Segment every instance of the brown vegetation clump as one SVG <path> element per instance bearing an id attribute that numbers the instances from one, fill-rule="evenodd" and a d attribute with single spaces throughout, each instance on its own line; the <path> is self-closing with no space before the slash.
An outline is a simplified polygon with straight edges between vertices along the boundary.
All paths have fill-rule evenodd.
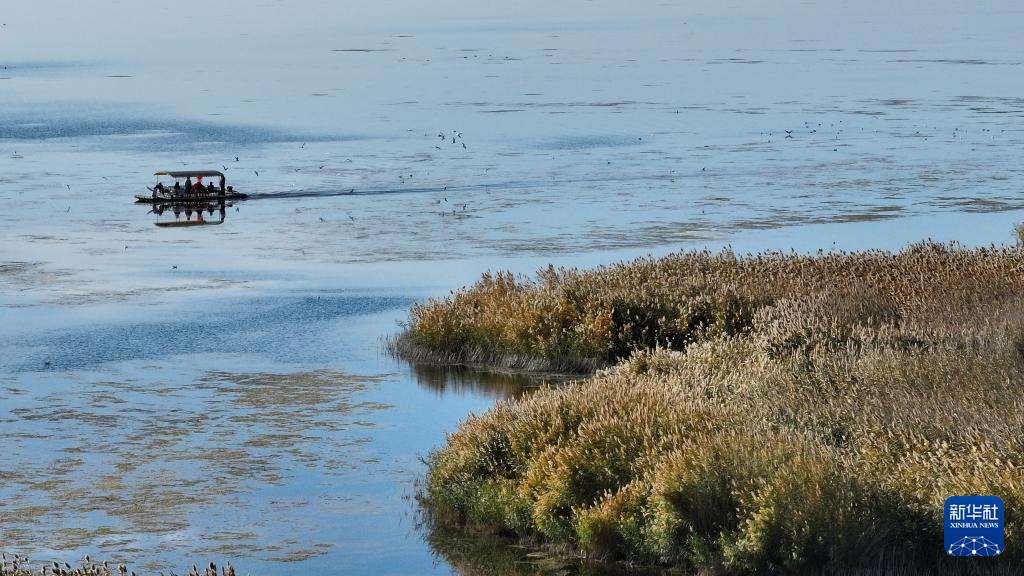
<path id="1" fill-rule="evenodd" d="M 486 414 L 468 419 L 431 458 L 424 498 L 436 522 L 534 538 L 571 547 L 588 556 L 736 572 L 943 567 L 947 561 L 942 550 L 942 502 L 951 495 L 997 495 L 1006 503 L 1006 564 L 1024 559 L 1024 481 L 1024 403 L 1019 392 L 1024 380 L 1024 254 L 1018 248 L 964 248 L 922 243 L 899 253 L 767 254 L 744 258 L 703 252 L 624 264 L 591 272 L 550 271 L 533 283 L 504 277 L 500 288 L 491 280 L 442 302 L 431 302 L 414 311 L 414 332 L 422 319 L 435 320 L 470 302 L 490 310 L 560 310 L 562 320 L 545 319 L 542 333 L 501 317 L 489 320 L 488 326 L 518 326 L 500 339 L 530 332 L 539 351 L 551 326 L 578 316 L 565 310 L 599 310 L 613 302 L 634 302 L 658 310 L 646 333 L 634 330 L 632 339 L 608 336 L 635 324 L 613 322 L 600 339 L 592 331 L 564 350 L 614 350 L 597 343 L 617 342 L 632 353 L 625 362 L 588 380 L 500 403 Z M 699 322 L 688 311 L 705 306 Z"/>

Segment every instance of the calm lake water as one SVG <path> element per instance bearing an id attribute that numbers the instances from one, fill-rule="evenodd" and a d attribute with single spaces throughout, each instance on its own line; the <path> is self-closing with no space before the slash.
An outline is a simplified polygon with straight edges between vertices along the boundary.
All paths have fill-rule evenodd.
<path id="1" fill-rule="evenodd" d="M 432 534 L 420 527 L 414 496 L 425 456 L 465 417 L 538 384 L 507 376 L 414 367 L 383 354 L 380 341 L 397 332 L 411 302 L 446 295 L 491 268 L 529 272 L 547 264 L 587 266 L 684 248 L 894 248 L 928 237 L 971 244 L 1012 241 L 1012 225 L 1024 218 L 1020 151 L 1024 145 L 1024 54 L 1018 37 L 1024 11 L 1017 2 L 865 2 L 827 7 L 799 2 L 616 3 L 605 1 L 487 3 L 391 1 L 360 5 L 322 1 L 206 2 L 187 0 L 156 7 L 54 0 L 5 6 L 0 13 L 0 397 L 0 548 L 43 558 L 103 557 L 129 561 L 146 571 L 183 570 L 194 562 L 229 559 L 244 573 L 507 573 L 576 570 L 520 550 Z M 227 208 L 223 224 L 185 229 L 153 226 L 175 218 L 130 203 L 157 170 L 217 169 L 254 198 Z"/>

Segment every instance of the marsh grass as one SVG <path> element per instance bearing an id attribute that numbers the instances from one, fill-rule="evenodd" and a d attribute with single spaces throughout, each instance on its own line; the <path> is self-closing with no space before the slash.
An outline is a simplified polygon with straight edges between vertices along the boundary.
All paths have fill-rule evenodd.
<path id="1" fill-rule="evenodd" d="M 781 347 L 811 347 L 827 339 L 835 342 L 882 337 L 908 338 L 907 344 L 924 343 L 974 324 L 979 307 L 989 307 L 1024 288 L 1024 251 L 1016 247 L 995 246 L 973 249 L 925 241 L 901 251 L 832 252 L 807 255 L 771 251 L 742 257 L 730 251 L 681 253 L 657 259 L 645 258 L 586 271 L 548 267 L 531 279 L 502 272 L 484 274 L 478 282 L 443 299 L 413 305 L 407 330 L 390 348 L 411 360 L 450 364 L 484 364 L 528 370 L 587 372 L 619 362 L 635 351 L 659 348 L 682 351 L 693 342 L 752 333 L 759 313 L 778 319 L 775 337 Z M 832 306 L 843 308 L 833 315 Z"/>
<path id="2" fill-rule="evenodd" d="M 588 272 L 547 270 L 535 281 L 490 276 L 473 288 L 414 310 L 413 330 L 452 324 L 456 309 L 473 306 L 504 314 L 488 320 L 475 311 L 467 324 L 541 351 L 599 351 L 609 363 L 632 348 L 624 362 L 587 380 L 499 403 L 487 413 L 467 419 L 430 458 L 424 498 L 437 525 L 534 538 L 565 546 L 587 557 L 698 568 L 714 572 L 903 570 L 958 571 L 942 551 L 942 504 L 951 495 L 998 495 L 1006 503 L 1006 553 L 997 565 L 1019 567 L 1024 554 L 1024 485 L 1020 473 L 1024 448 L 1024 402 L 1019 393 L 1024 380 L 1024 253 L 1018 248 L 918 244 L 898 253 L 764 254 L 746 257 L 702 252 L 642 260 Z M 582 318 L 611 318 L 605 329 L 560 332 L 571 344 L 543 340 Z M 613 307 L 627 301 L 633 318 L 655 319 L 640 330 Z M 450 343 L 463 335 L 434 335 Z M 529 317 L 548 328 L 529 328 Z"/>

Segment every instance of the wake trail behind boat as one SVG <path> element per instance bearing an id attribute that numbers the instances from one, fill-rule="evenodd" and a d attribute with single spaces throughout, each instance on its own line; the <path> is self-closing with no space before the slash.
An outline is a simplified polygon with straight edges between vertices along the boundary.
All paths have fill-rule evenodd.
<path id="1" fill-rule="evenodd" d="M 313 189 L 273 192 L 259 192 L 249 194 L 248 199 L 281 199 L 304 198 L 350 196 L 366 196 L 400 194 L 413 194 L 446 193 L 487 190 L 492 189 L 520 189 L 529 187 L 533 184 L 509 182 L 458 186 L 437 186 L 425 187 L 393 188 L 341 189 L 319 190 Z"/>
<path id="2" fill-rule="evenodd" d="M 541 189 L 550 186 L 559 186 L 597 182 L 605 183 L 610 182 L 666 181 L 680 179 L 707 177 L 706 173 L 697 172 L 693 174 L 659 173 L 629 174 L 603 174 L 596 176 L 557 180 L 512 181 L 459 185 L 430 186 L 391 188 L 305 189 L 286 191 L 248 193 L 248 199 L 281 199 L 350 196 L 366 196 L 400 194 L 452 193 L 503 190 Z"/>

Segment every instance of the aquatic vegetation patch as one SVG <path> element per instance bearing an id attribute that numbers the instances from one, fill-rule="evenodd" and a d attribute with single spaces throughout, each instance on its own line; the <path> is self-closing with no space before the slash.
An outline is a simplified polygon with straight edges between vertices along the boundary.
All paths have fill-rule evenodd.
<path id="1" fill-rule="evenodd" d="M 41 541 L 51 550 L 85 550 L 99 546 L 120 558 L 136 557 L 141 549 L 152 558 L 153 573 L 173 567 L 164 559 L 188 546 L 197 555 L 237 559 L 255 558 L 294 561 L 325 554 L 333 544 L 323 540 L 321 527 L 306 520 L 314 508 L 324 505 L 315 499 L 281 496 L 282 489 L 296 485 L 296 478 L 323 483 L 324 489 L 343 493 L 344 480 L 358 466 L 378 456 L 369 445 L 376 414 L 392 408 L 367 395 L 386 376 L 352 374 L 328 370 L 282 373 L 266 372 L 198 371 L 182 377 L 180 366 L 171 365 L 167 380 L 125 377 L 104 381 L 85 379 L 70 388 L 38 382 L 0 424 L 0 436 L 10 450 L 21 455 L 18 465 L 0 474 L 0 511 L 3 544 L 13 550 L 37 550 Z M 266 533 L 273 522 L 287 523 L 291 538 L 268 540 Z M 56 454 L 34 448 L 46 441 L 60 445 Z M 152 378 L 159 373 L 159 366 L 146 366 Z M 197 533 L 204 534 L 198 548 L 194 542 Z M 255 508 L 248 515 L 242 503 Z"/>
<path id="2" fill-rule="evenodd" d="M 1024 302 L 1020 297 L 1022 252 L 1008 246 L 971 249 L 922 243 L 899 253 L 767 254 L 740 258 L 729 254 L 688 253 L 659 260 L 646 259 L 589 272 L 551 271 L 532 283 L 505 277 L 496 289 L 494 278 L 428 307 L 464 306 L 471 293 L 479 306 L 492 306 L 498 295 L 531 311 L 538 323 L 551 322 L 541 310 L 558 310 L 558 289 L 586 287 L 599 307 L 624 291 L 658 311 L 671 310 L 673 288 L 706 305 L 703 322 L 684 341 L 661 339 L 662 329 L 694 316 L 676 312 L 671 324 L 656 316 L 647 333 L 633 331 L 625 360 L 589 379 L 500 403 L 483 415 L 468 418 L 431 457 L 423 497 L 433 526 L 509 535 L 558 545 L 586 557 L 734 573 L 836 571 L 853 569 L 952 570 L 942 548 L 942 504 L 949 495 L 998 494 L 1006 504 L 1006 551 L 1001 565 L 1020 568 L 1024 543 L 1024 485 L 1019 481 L 1024 449 L 1024 405 L 1018 393 L 1024 381 Z"/>

